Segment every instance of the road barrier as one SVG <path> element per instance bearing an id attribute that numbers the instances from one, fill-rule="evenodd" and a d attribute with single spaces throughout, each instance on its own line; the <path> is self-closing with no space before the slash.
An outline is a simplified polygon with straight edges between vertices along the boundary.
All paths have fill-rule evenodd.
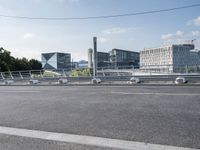
<path id="1" fill-rule="evenodd" d="M 189 83 L 199 83 L 200 81 L 200 74 L 195 73 L 191 74 L 182 74 L 178 73 L 164 74 L 165 73 L 160 74 L 156 73 L 157 74 L 135 74 L 129 73 L 133 71 L 131 70 L 106 70 L 102 76 L 102 74 L 98 74 L 96 78 L 94 80 L 92 76 L 82 77 L 69 77 L 70 73 L 69 71 L 61 70 L 52 71 L 36 70 L 30 70 L 26 71 L 21 71 L 5 72 L 1 72 L 0 75 L 0 84 L 3 85 L 10 85 L 21 82 L 29 84 L 44 84 L 42 83 L 50 84 L 55 83 L 55 82 L 59 84 L 69 84 L 74 83 L 78 84 L 85 83 L 89 84 L 93 83 L 102 83 L 100 84 L 109 83 L 116 83 L 116 82 L 124 84 L 131 83 L 133 84 L 138 83 L 153 83 L 161 82 L 166 83 L 168 82 L 173 83 L 177 83 L 186 81 Z M 108 74 L 105 73 L 107 72 Z M 116 73 L 114 74 L 111 73 Z"/>

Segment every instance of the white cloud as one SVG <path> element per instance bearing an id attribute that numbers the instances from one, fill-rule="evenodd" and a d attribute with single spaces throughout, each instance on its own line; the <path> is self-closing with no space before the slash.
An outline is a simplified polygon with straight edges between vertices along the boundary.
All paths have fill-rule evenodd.
<path id="1" fill-rule="evenodd" d="M 27 39 L 35 37 L 35 35 L 31 33 L 25 33 L 23 36 L 24 39 Z"/>
<path id="2" fill-rule="evenodd" d="M 197 31 L 191 31 L 184 33 L 186 32 L 180 31 L 178 29 L 178 31 L 173 34 L 174 33 L 164 34 L 162 35 L 161 38 L 163 40 L 163 44 L 165 45 L 174 44 L 174 43 L 178 44 L 188 42 L 186 43 L 191 42 L 191 40 L 196 38 L 197 39 L 194 43 L 196 48 L 200 48 L 200 42 L 198 38 L 199 36 L 200 38 L 200 31 L 196 30 Z"/>
<path id="3" fill-rule="evenodd" d="M 195 36 L 200 36 L 200 31 L 192 31 L 192 35 Z"/>
<path id="4" fill-rule="evenodd" d="M 173 34 L 174 33 L 170 33 L 161 35 L 161 39 L 166 40 L 168 40 L 182 37 L 184 36 L 184 32 L 180 30 L 177 30 L 179 31 L 175 31 L 177 32 Z"/>
<path id="5" fill-rule="evenodd" d="M 107 29 L 103 31 L 103 34 L 117 34 L 126 32 L 126 29 L 124 28 L 110 28 L 112 29 Z"/>
<path id="6" fill-rule="evenodd" d="M 105 37 L 101 37 L 97 39 L 99 41 L 97 42 L 104 43 L 108 43 L 106 42 L 110 41 L 110 39 Z"/>
<path id="7" fill-rule="evenodd" d="M 136 29 L 137 28 L 131 28 L 133 27 L 127 28 L 116 27 L 114 28 L 107 29 L 102 32 L 104 34 L 119 34 L 129 32 Z"/>
<path id="8" fill-rule="evenodd" d="M 163 34 L 161 37 L 161 39 L 166 40 L 168 40 L 173 38 L 173 34 Z"/>
<path id="9" fill-rule="evenodd" d="M 200 16 L 198 17 L 195 19 L 194 19 L 193 23 L 195 24 L 193 25 L 200 26 Z"/>
<path id="10" fill-rule="evenodd" d="M 23 47 L 18 48 L 14 47 L 12 47 L 11 49 L 10 47 L 11 53 L 12 56 L 20 58 L 25 57 L 29 59 L 33 59 L 32 58 L 40 60 L 42 51 L 41 50 L 37 48 Z"/>
<path id="11" fill-rule="evenodd" d="M 192 20 L 189 20 L 186 24 L 186 25 L 191 26 L 192 25 L 196 26 L 200 26 L 200 16 L 198 16 L 198 17 Z"/>
<path id="12" fill-rule="evenodd" d="M 176 33 L 177 36 L 181 36 L 185 33 L 182 31 L 178 30 Z"/>

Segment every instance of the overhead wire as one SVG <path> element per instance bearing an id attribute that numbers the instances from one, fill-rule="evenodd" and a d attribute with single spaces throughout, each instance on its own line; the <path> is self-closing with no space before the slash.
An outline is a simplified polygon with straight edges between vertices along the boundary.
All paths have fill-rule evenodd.
<path id="1" fill-rule="evenodd" d="M 94 16 L 80 17 L 34 17 L 22 16 L 12 15 L 8 15 L 0 14 L 0 17 L 8 18 L 19 19 L 36 20 L 83 20 L 100 19 L 112 18 L 125 17 L 141 15 L 151 14 L 165 12 L 174 11 L 184 9 L 192 8 L 196 7 L 200 7 L 200 4 L 192 4 L 194 5 L 189 5 L 185 6 L 170 8 L 157 10 L 145 11 L 141 12 L 127 13 L 123 14 L 109 15 Z"/>

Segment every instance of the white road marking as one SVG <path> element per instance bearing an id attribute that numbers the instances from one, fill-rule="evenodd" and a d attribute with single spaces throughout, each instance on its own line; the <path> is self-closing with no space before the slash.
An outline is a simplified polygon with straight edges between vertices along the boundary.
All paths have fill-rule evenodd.
<path id="1" fill-rule="evenodd" d="M 4 134 L 9 135 L 18 136 L 30 138 L 35 138 L 44 140 L 48 140 L 61 142 L 65 142 L 77 144 L 89 145 L 102 147 L 113 148 L 123 149 L 130 150 L 198 150 L 196 149 L 191 148 L 187 148 L 172 146 L 163 145 L 155 144 L 149 144 L 141 142 L 128 141 L 124 140 L 113 139 L 98 137 L 89 136 L 79 135 L 69 134 L 61 133 L 49 132 L 34 130 L 23 129 L 15 128 L 4 127 L 0 126 L 0 134 Z"/>
<path id="2" fill-rule="evenodd" d="M 131 95 L 166 95 L 181 96 L 200 96 L 200 93 L 145 93 L 139 92 L 141 93 L 137 93 L 131 92 L 133 93 L 123 92 L 109 92 L 112 94 L 116 94 Z"/>
<path id="3" fill-rule="evenodd" d="M 8 91 L 0 91 L 0 93 L 37 93 L 41 91 L 35 91 L 21 90 L 12 90 Z"/>

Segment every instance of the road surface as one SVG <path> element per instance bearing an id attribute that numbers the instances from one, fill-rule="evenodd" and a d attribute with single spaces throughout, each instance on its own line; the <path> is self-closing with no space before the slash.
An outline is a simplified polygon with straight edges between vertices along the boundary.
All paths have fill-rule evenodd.
<path id="1" fill-rule="evenodd" d="M 179 147 L 183 147 L 200 149 L 200 87 L 196 86 L 138 86 L 136 87 L 126 86 L 74 86 L 0 86 L 0 149 L 14 149 L 18 150 L 33 149 L 89 149 L 119 149 L 124 147 L 104 147 L 106 144 L 99 145 L 96 141 L 88 146 L 87 141 L 77 143 L 72 143 L 60 140 L 55 141 L 50 138 L 40 138 L 47 132 L 59 134 L 73 135 L 77 135 L 83 138 L 82 136 L 88 136 L 98 141 L 95 137 L 102 138 L 111 139 L 112 146 L 112 139 L 116 139 L 120 142 L 126 141 L 130 141 L 134 142 L 155 144 Z M 29 134 L 25 135 L 26 131 L 41 131 L 37 137 L 33 138 Z M 6 128 L 13 129 L 13 135 L 7 132 Z M 23 135 L 18 134 L 18 129 L 23 129 Z"/>

